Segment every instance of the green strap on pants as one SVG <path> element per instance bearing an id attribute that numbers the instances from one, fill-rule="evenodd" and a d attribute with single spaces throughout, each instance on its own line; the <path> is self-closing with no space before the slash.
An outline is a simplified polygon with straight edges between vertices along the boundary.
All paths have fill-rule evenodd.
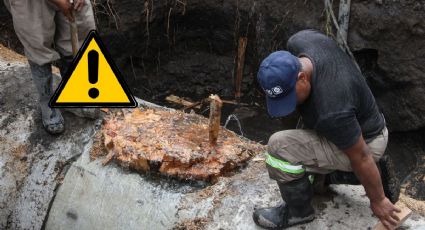
<path id="1" fill-rule="evenodd" d="M 278 159 L 274 157 L 267 153 L 266 155 L 267 159 L 266 158 L 266 163 L 272 167 L 280 170 L 286 173 L 297 174 L 301 174 L 305 172 L 305 170 L 302 165 L 294 165 L 286 161 Z"/>

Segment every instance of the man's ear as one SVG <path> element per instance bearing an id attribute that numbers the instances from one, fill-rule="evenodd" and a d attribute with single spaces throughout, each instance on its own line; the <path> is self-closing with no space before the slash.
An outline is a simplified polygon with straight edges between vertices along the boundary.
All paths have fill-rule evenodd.
<path id="1" fill-rule="evenodd" d="M 307 79 L 307 75 L 303 72 L 299 72 L 298 75 L 298 80 L 301 80 L 306 81 Z"/>

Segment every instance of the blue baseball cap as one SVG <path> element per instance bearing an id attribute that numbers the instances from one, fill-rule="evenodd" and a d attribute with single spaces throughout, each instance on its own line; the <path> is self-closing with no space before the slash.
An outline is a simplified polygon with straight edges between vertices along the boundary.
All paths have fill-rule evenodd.
<path id="1" fill-rule="evenodd" d="M 266 58 L 262 62 L 259 68 L 257 77 L 260 85 L 266 94 L 266 98 L 268 113 L 273 117 L 280 117 L 285 116 L 291 113 L 295 110 L 297 102 L 296 99 L 296 92 L 295 87 L 298 75 L 301 65 L 297 57 L 286 51 L 277 51 L 272 53 Z"/>

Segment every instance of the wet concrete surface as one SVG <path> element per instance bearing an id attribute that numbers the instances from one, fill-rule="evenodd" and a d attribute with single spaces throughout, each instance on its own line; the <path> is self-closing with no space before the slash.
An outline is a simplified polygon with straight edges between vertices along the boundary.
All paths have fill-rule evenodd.
<path id="1" fill-rule="evenodd" d="M 153 180 L 149 177 L 128 171 L 114 164 L 101 167 L 100 160 L 90 161 L 88 155 L 92 145 L 92 137 L 95 131 L 95 122 L 79 118 L 66 113 L 67 131 L 61 136 L 51 136 L 42 129 L 40 113 L 37 106 L 36 94 L 26 64 L 0 61 L 0 229 L 184 229 L 258 229 L 250 218 L 255 207 L 274 205 L 280 202 L 277 185 L 268 178 L 262 155 L 254 159 L 249 165 L 232 176 L 221 178 L 216 184 L 203 187 L 177 182 L 171 187 L 168 180 L 162 179 Z M 317 216 L 314 222 L 291 229 L 366 229 L 373 226 L 378 220 L 372 216 L 364 191 L 361 186 L 341 186 L 332 187 L 333 193 L 323 197 L 316 197 L 314 201 Z M 425 218 L 416 213 L 403 225 L 403 229 L 416 229 L 425 224 Z"/>
<path id="2" fill-rule="evenodd" d="M 27 65 L 22 63 L 13 63 L 0 61 L 0 185 L 0 229 L 40 229 L 47 214 L 51 199 L 54 197 L 54 190 L 61 181 L 61 175 L 66 163 L 80 155 L 85 142 L 89 140 L 93 130 L 93 121 L 88 121 L 66 113 L 64 115 L 67 130 L 62 136 L 52 136 L 45 132 L 41 123 L 41 111 L 37 108 L 38 100 Z"/>

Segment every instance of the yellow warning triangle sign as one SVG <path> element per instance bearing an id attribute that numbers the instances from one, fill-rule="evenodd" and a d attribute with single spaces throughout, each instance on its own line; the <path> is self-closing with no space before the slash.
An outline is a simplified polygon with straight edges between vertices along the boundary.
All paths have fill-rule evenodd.
<path id="1" fill-rule="evenodd" d="M 67 73 L 63 77 L 61 82 L 50 101 L 50 107 L 136 107 L 137 103 L 109 54 L 96 31 L 92 30 L 87 37 L 84 42 Z"/>

